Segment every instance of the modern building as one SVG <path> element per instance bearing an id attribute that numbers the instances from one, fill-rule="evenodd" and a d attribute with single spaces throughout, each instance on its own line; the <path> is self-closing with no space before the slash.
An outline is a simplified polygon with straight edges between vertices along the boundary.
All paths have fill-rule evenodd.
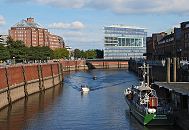
<path id="1" fill-rule="evenodd" d="M 104 59 L 126 59 L 135 58 L 133 59 L 143 58 L 143 54 L 146 53 L 146 38 L 147 34 L 146 29 L 142 28 L 125 26 L 126 25 L 111 25 L 113 26 L 108 26 L 104 27 Z"/>
<path id="2" fill-rule="evenodd" d="M 63 46 L 60 40 L 60 37 L 56 35 L 52 34 L 46 29 L 34 21 L 34 18 L 28 18 L 25 20 L 23 20 L 17 23 L 13 26 L 11 28 L 9 31 L 9 33 L 10 37 L 14 40 L 19 40 L 23 41 L 25 45 L 29 47 L 32 46 L 47 46 L 51 48 L 52 49 L 61 48 Z"/>
<path id="3" fill-rule="evenodd" d="M 7 42 L 8 36 L 9 35 L 0 35 L 0 44 L 4 45 L 5 47 L 7 45 L 6 40 Z"/>

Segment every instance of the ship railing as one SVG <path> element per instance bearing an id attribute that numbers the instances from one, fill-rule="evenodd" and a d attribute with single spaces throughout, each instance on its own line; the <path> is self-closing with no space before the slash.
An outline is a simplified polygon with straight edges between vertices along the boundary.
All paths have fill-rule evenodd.
<path id="1" fill-rule="evenodd" d="M 140 105 L 137 103 L 135 103 L 136 109 L 139 109 L 137 110 L 143 113 L 146 113 L 148 111 L 145 109 L 146 107 L 142 105 Z"/>
<path id="2" fill-rule="evenodd" d="M 163 106 L 158 106 L 157 109 L 157 114 L 169 114 L 173 113 L 172 107 L 170 106 L 165 106 L 167 107 Z"/>

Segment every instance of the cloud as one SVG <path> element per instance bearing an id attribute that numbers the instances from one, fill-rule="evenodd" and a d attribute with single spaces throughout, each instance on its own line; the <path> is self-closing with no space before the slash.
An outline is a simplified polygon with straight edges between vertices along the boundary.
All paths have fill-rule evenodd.
<path id="1" fill-rule="evenodd" d="M 91 49 L 95 47 L 96 48 L 103 48 L 103 41 L 101 37 L 102 37 L 102 34 L 100 33 L 91 32 L 77 31 L 65 31 L 61 32 L 61 34 L 58 34 L 64 38 L 66 45 L 68 45 L 74 48 L 85 49 Z"/>
<path id="2" fill-rule="evenodd" d="M 42 4 L 47 4 L 51 5 L 56 6 L 67 8 L 80 8 L 84 6 L 88 0 L 32 0 L 38 2 Z"/>
<path id="3" fill-rule="evenodd" d="M 0 16 L 0 26 L 5 24 L 6 23 L 4 18 L 1 14 Z"/>
<path id="4" fill-rule="evenodd" d="M 89 8 L 105 10 L 109 10 L 114 12 L 115 13 L 137 14 L 146 13 L 167 13 L 176 14 L 174 13 L 181 14 L 188 14 L 189 10 L 188 5 L 188 0 L 143 0 L 28 0 L 31 2 L 39 3 L 44 5 L 55 6 L 62 8 Z M 20 2 L 24 2 L 24 0 L 7 0 L 5 1 Z"/>
<path id="5" fill-rule="evenodd" d="M 84 24 L 79 21 L 74 21 L 76 22 L 69 23 L 59 22 L 50 24 L 48 27 L 51 29 L 66 29 L 79 30 L 83 29 L 85 27 Z"/>

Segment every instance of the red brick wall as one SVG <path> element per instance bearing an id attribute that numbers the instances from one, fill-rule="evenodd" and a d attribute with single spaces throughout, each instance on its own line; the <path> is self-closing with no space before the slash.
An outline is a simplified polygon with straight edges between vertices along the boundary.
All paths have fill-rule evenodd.
<path id="1" fill-rule="evenodd" d="M 48 77 L 52 75 L 51 70 L 51 65 L 49 64 L 44 64 L 40 66 L 42 67 L 42 74 L 43 78 L 46 77 Z"/>
<path id="2" fill-rule="evenodd" d="M 26 65 L 28 66 L 24 66 L 25 71 L 26 81 L 30 81 L 33 80 L 38 79 L 39 75 L 38 77 L 38 65 Z"/>
<path id="3" fill-rule="evenodd" d="M 8 80 L 10 86 L 16 84 L 22 83 L 24 82 L 24 78 L 22 66 L 12 66 L 7 68 Z M 38 66 L 37 64 L 34 64 L 30 65 L 24 65 L 23 67 L 25 71 L 25 75 L 26 81 L 29 81 L 34 80 L 39 78 L 38 75 Z M 52 64 L 52 70 L 54 75 L 57 75 L 58 73 L 58 63 L 51 63 L 49 64 L 42 64 L 41 66 L 43 78 L 47 77 L 52 76 L 51 67 Z M 5 68 L 0 68 L 0 89 L 5 88 L 7 87 L 7 83 L 6 74 Z M 69 66 L 73 66 L 75 67 L 77 62 L 77 66 L 86 64 L 85 63 L 85 61 L 66 61 L 64 60 L 59 63 L 62 63 L 62 67 Z"/>
<path id="4" fill-rule="evenodd" d="M 53 74 L 56 75 L 58 74 L 58 64 L 52 64 L 52 66 Z"/>
<path id="5" fill-rule="evenodd" d="M 17 66 L 15 67 L 9 67 L 7 70 L 9 85 L 11 85 L 18 84 L 23 82 L 24 80 L 23 76 L 22 67 L 21 66 Z"/>
<path id="6" fill-rule="evenodd" d="M 7 84 L 5 72 L 5 68 L 0 68 L 0 89 L 7 87 Z"/>
<path id="7" fill-rule="evenodd" d="M 117 61 L 91 61 L 89 62 L 93 65 L 101 65 L 102 67 L 103 63 L 104 62 L 104 65 L 117 65 L 118 67 L 118 63 L 120 65 L 128 65 L 128 62 L 126 61 L 118 61 L 120 62 Z"/>
<path id="8" fill-rule="evenodd" d="M 77 66 L 81 65 L 85 65 L 85 61 L 83 60 L 76 60 L 70 61 L 66 60 L 63 60 L 59 62 L 63 64 L 62 65 L 65 67 L 66 66 L 76 66 L 77 64 Z"/>

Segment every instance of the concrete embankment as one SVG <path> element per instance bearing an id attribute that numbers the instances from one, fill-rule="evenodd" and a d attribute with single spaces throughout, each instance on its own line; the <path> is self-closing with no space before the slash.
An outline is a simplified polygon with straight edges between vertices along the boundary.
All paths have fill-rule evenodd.
<path id="1" fill-rule="evenodd" d="M 89 68 L 85 65 L 85 61 L 81 60 L 75 61 L 70 61 L 65 60 L 54 63 L 40 64 L 21 65 L 18 65 L 1 68 L 0 69 L 0 100 L 1 98 L 0 106 L 0 110 L 8 105 L 9 105 L 22 98 L 37 92 L 41 92 L 46 90 L 47 89 L 55 86 L 62 82 L 63 78 L 63 72 L 70 71 L 74 71 L 87 69 Z"/>

